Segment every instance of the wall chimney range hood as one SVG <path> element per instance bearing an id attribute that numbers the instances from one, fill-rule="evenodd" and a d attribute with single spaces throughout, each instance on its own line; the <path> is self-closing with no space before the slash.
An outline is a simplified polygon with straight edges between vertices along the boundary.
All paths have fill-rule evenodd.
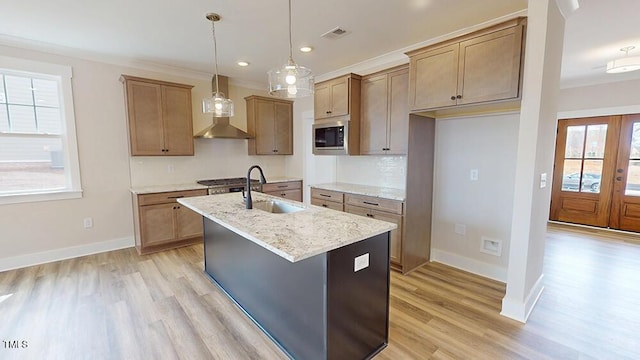
<path id="1" fill-rule="evenodd" d="M 196 138 L 205 138 L 209 139 L 214 138 L 241 139 L 248 139 L 252 138 L 249 134 L 231 125 L 230 126 L 229 117 L 212 117 L 213 125 L 204 129 L 194 136 Z M 228 77 L 220 75 L 218 79 L 219 91 L 228 94 Z M 215 76 L 212 79 L 212 89 L 215 93 Z"/>

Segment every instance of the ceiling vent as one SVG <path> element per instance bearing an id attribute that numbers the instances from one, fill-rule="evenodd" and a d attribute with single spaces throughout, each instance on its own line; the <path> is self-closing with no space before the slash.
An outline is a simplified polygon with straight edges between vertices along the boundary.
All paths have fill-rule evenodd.
<path id="1" fill-rule="evenodd" d="M 340 27 L 334 27 L 336 28 L 332 29 L 325 33 L 320 36 L 326 38 L 331 39 L 338 39 L 348 34 L 348 31 Z"/>

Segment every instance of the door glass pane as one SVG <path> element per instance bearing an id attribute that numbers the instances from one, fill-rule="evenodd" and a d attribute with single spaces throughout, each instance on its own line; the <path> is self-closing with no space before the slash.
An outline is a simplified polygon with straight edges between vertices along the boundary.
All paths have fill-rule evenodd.
<path id="1" fill-rule="evenodd" d="M 562 187 L 562 191 L 579 191 L 581 167 L 582 160 L 565 160 L 564 163 L 563 174 Z"/>
<path id="2" fill-rule="evenodd" d="M 632 136 L 630 156 L 631 159 L 640 159 L 640 122 L 637 122 L 633 124 Z"/>
<path id="3" fill-rule="evenodd" d="M 585 126 L 567 126 L 567 136 L 565 152 L 565 158 L 582 158 L 583 151 L 584 145 Z"/>
<path id="4" fill-rule="evenodd" d="M 596 125 L 590 125 L 587 127 L 587 131 L 585 151 L 585 158 L 597 158 L 601 159 L 604 158 L 605 145 L 606 141 L 607 128 L 607 124 L 598 124 Z"/>
<path id="5" fill-rule="evenodd" d="M 600 188 L 601 180 L 603 164 L 603 160 L 584 160 L 584 171 L 582 175 L 581 186 L 582 193 L 583 192 L 600 193 Z"/>
<path id="6" fill-rule="evenodd" d="M 632 196 L 640 196 L 640 161 L 631 161 L 629 162 L 626 187 L 625 191 L 625 195 Z"/>

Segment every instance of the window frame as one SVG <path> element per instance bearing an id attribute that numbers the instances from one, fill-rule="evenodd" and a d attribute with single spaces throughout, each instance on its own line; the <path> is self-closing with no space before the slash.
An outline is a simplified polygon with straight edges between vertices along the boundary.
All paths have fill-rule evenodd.
<path id="1" fill-rule="evenodd" d="M 46 190 L 34 190 L 4 194 L 0 194 L 0 205 L 32 202 L 82 198 L 82 191 L 74 112 L 72 85 L 72 70 L 71 66 L 48 63 L 4 56 L 0 56 L 0 71 L 6 74 L 44 78 L 48 78 L 58 81 L 59 93 L 61 97 L 60 106 L 63 119 L 61 126 L 62 132 L 60 136 L 64 155 L 64 164 L 66 185 L 64 189 Z M 48 135 L 33 133 L 35 134 L 17 134 L 21 136 L 34 137 L 40 137 Z M 16 134 L 6 133 L 8 135 L 15 136 Z"/>

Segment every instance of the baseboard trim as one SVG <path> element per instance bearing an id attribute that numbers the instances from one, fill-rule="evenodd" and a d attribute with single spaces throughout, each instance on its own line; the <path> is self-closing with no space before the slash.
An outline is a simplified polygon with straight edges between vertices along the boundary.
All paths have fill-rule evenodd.
<path id="1" fill-rule="evenodd" d="M 135 243 L 133 236 L 128 238 L 117 239 L 96 243 L 69 247 L 47 251 L 33 253 L 0 259 L 0 272 L 36 265 L 78 257 L 83 256 L 126 248 L 133 247 Z"/>
<path id="2" fill-rule="evenodd" d="M 431 261 L 437 262 L 463 270 L 480 276 L 505 283 L 507 278 L 507 269 L 455 254 L 437 249 L 431 249 Z"/>
<path id="3" fill-rule="evenodd" d="M 532 288 L 524 302 L 524 303 L 505 297 L 502 302 L 502 308 L 501 315 L 518 321 L 525 324 L 544 290 L 543 281 L 544 276 L 542 273 Z"/>

